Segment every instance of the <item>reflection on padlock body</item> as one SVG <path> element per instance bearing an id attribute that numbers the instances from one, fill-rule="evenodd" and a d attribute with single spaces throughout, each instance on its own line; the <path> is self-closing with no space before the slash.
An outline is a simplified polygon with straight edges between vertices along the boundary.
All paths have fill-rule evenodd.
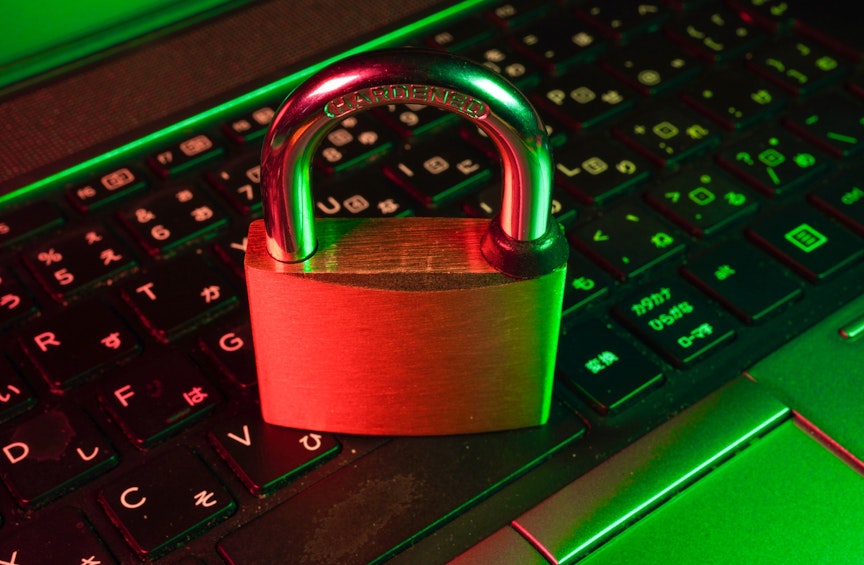
<path id="1" fill-rule="evenodd" d="M 544 424 L 548 415 L 565 273 L 564 266 L 538 278 L 518 280 L 499 273 L 480 254 L 478 242 L 489 226 L 486 220 L 426 218 L 370 220 L 329 219 L 316 225 L 322 247 L 303 263 L 280 263 L 266 253 L 263 221 L 252 223 L 247 249 L 247 275 L 255 341 L 263 419 L 269 423 L 299 428 L 369 434 L 429 435 L 480 432 Z M 436 251 L 436 264 L 431 270 L 427 256 L 431 245 Z"/>
<path id="2" fill-rule="evenodd" d="M 355 56 L 331 66 L 301 85 L 279 110 L 264 143 L 261 175 L 264 218 L 251 224 L 246 250 L 246 276 L 263 418 L 268 422 L 291 427 L 356 434 L 425 435 L 483 432 L 543 424 L 548 417 L 568 250 L 566 241 L 551 215 L 551 165 L 545 129 L 527 99 L 501 77 L 476 64 L 437 52 L 395 50 Z M 502 214 L 492 221 L 458 218 L 312 219 L 309 174 L 311 155 L 320 141 L 344 116 L 388 102 L 426 103 L 459 113 L 487 132 L 502 155 Z"/>

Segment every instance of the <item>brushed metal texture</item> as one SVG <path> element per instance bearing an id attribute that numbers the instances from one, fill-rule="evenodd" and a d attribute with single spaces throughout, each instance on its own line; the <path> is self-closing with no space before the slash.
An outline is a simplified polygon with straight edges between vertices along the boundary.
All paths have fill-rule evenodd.
<path id="1" fill-rule="evenodd" d="M 543 424 L 548 418 L 566 265 L 537 279 L 517 280 L 501 275 L 483 260 L 478 243 L 489 222 L 481 220 L 408 218 L 380 220 L 322 220 L 317 223 L 321 243 L 317 252 L 307 261 L 292 264 L 276 261 L 268 254 L 263 221 L 254 222 L 250 228 L 246 259 L 246 272 L 263 418 L 268 422 L 284 426 L 347 433 L 386 435 L 431 435 L 481 432 Z"/>

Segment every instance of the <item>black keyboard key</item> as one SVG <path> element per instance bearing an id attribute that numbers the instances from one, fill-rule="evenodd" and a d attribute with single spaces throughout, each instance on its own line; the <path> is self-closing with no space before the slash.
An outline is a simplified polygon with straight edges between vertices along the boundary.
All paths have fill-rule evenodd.
<path id="1" fill-rule="evenodd" d="M 849 66 L 840 59 L 838 55 L 829 50 L 813 39 L 798 36 L 785 38 L 765 49 L 757 51 L 752 57 L 748 57 L 748 64 L 757 72 L 795 94 L 806 95 L 827 84 L 836 81 L 849 72 Z"/>
<path id="2" fill-rule="evenodd" d="M 262 106 L 246 114 L 237 117 L 224 124 L 222 129 L 230 139 L 238 143 L 246 143 L 263 138 L 266 133 L 275 114 L 274 108 L 268 106 Z"/>
<path id="3" fill-rule="evenodd" d="M 70 507 L 60 507 L 47 513 L 9 535 L 0 540 L 0 564 L 10 565 L 47 564 L 96 565 L 107 565 L 118 563 L 103 544 L 87 519 L 83 517 L 79 511 Z"/>
<path id="4" fill-rule="evenodd" d="M 544 79 L 537 89 L 538 94 L 531 97 L 541 108 L 572 129 L 588 129 L 605 123 L 634 106 L 636 96 L 612 77 L 598 68 L 590 65 L 576 73 L 571 73 L 561 77 Z"/>
<path id="5" fill-rule="evenodd" d="M 864 171 L 860 167 L 844 172 L 841 176 L 826 181 L 810 195 L 810 200 L 816 205 L 826 211 L 860 236 L 864 237 L 864 181 Z"/>
<path id="6" fill-rule="evenodd" d="M 550 17 L 536 21 L 525 27 L 519 29 L 510 39 L 511 45 L 531 59 L 539 67 L 549 74 L 561 74 L 571 66 L 593 60 L 605 47 L 605 43 L 589 25 L 572 18 L 563 18 L 554 12 Z"/>
<path id="7" fill-rule="evenodd" d="M 612 280 L 602 271 L 591 263 L 572 253 L 568 261 L 568 267 L 565 285 L 562 309 L 564 315 L 569 315 L 580 311 L 584 307 L 606 296 L 612 287 Z"/>
<path id="8" fill-rule="evenodd" d="M 121 167 L 84 184 L 68 189 L 66 193 L 68 198 L 80 211 L 84 212 L 110 203 L 138 192 L 147 186 L 147 182 L 140 173 L 127 167 Z"/>
<path id="9" fill-rule="evenodd" d="M 228 219 L 201 187 L 189 184 L 185 184 L 158 192 L 140 201 L 134 206 L 122 213 L 120 217 L 145 249 L 153 255 L 166 254 L 199 238 L 206 237 L 227 224 Z"/>
<path id="10" fill-rule="evenodd" d="M 848 157 L 864 148 L 864 105 L 849 97 L 836 94 L 830 94 L 812 100 L 807 106 L 798 110 L 787 118 L 785 122 L 788 127 L 809 141 L 816 144 L 829 153 L 842 157 Z"/>
<path id="11" fill-rule="evenodd" d="M 485 155 L 451 130 L 447 134 L 446 141 L 439 139 L 412 147 L 385 163 L 384 170 L 386 175 L 429 209 L 437 209 L 452 203 L 487 183 L 492 178 L 493 164 Z"/>
<path id="12" fill-rule="evenodd" d="M 118 463 L 118 457 L 107 440 L 86 415 L 76 409 L 62 410 L 52 409 L 21 421 L 15 421 L 0 430 L 0 444 L 2 451 L 0 458 L 0 475 L 19 504 L 27 508 L 37 507 L 100 475 Z"/>
<path id="13" fill-rule="evenodd" d="M 220 157 L 225 149 L 210 136 L 206 134 L 197 134 L 182 141 L 173 146 L 164 148 L 150 155 L 147 160 L 148 164 L 155 173 L 164 178 L 183 172 L 198 165 Z"/>
<path id="14" fill-rule="evenodd" d="M 368 169 L 355 173 L 336 176 L 314 184 L 314 212 L 317 217 L 397 217 L 413 215 L 413 209 L 417 207 L 417 203 L 397 187 L 377 169 Z"/>
<path id="15" fill-rule="evenodd" d="M 790 133 L 778 128 L 771 128 L 748 137 L 720 151 L 717 156 L 718 162 L 735 174 L 768 195 L 781 194 L 810 181 L 827 170 L 828 160 L 826 156 Z"/>
<path id="16" fill-rule="evenodd" d="M 654 2 L 623 3 L 612 5 L 606 2 L 595 1 L 581 4 L 577 7 L 577 15 L 594 25 L 610 38 L 617 39 L 628 38 L 638 33 L 644 33 L 655 31 L 668 17 L 667 9 L 662 3 Z"/>
<path id="17" fill-rule="evenodd" d="M 54 390 L 66 389 L 98 371 L 123 362 L 136 355 L 140 348 L 138 340 L 116 313 L 96 298 L 48 317 L 44 317 L 25 327 L 19 332 L 19 341 L 44 378 Z"/>
<path id="18" fill-rule="evenodd" d="M 245 254 L 247 245 L 248 233 L 248 223 L 244 222 L 240 222 L 231 225 L 228 230 L 216 239 L 214 243 L 213 248 L 220 259 L 228 266 L 238 279 L 245 280 Z"/>
<path id="19" fill-rule="evenodd" d="M 713 235 L 741 219 L 754 213 L 758 207 L 757 201 L 749 191 L 721 172 L 710 168 L 692 169 L 669 178 L 662 183 L 652 186 L 645 194 L 645 199 L 667 217 L 683 227 L 692 234 L 700 237 Z"/>
<path id="20" fill-rule="evenodd" d="M 469 49 L 464 53 L 466 57 L 479 63 L 507 78 L 517 86 L 523 89 L 529 88 L 537 83 L 540 70 L 530 58 L 510 47 L 502 41 L 484 43 Z"/>
<path id="21" fill-rule="evenodd" d="M 506 2 L 502 2 L 494 6 L 486 12 L 486 16 L 497 25 L 503 28 L 510 28 L 521 25 L 549 11 L 552 7 L 551 3 L 536 2 L 536 0 L 513 0 Z"/>
<path id="22" fill-rule="evenodd" d="M 706 152 L 719 142 L 719 128 L 705 117 L 680 106 L 667 106 L 654 109 L 639 116 L 624 121 L 613 129 L 614 135 L 656 163 L 660 167 L 675 168 L 683 161 Z"/>
<path id="23" fill-rule="evenodd" d="M 676 279 L 647 286 L 613 308 L 613 314 L 641 339 L 676 366 L 685 366 L 719 349 L 730 342 L 735 336 L 732 320 L 717 308 L 704 296 L 681 280 Z"/>
<path id="24" fill-rule="evenodd" d="M 149 331 L 162 342 L 167 342 L 189 331 L 197 325 L 223 313 L 227 309 L 233 307 L 238 301 L 238 295 L 210 265 L 199 254 L 191 254 L 171 261 L 160 263 L 148 272 L 123 286 L 122 297 L 138 315 Z"/>
<path id="25" fill-rule="evenodd" d="M 568 384 L 573 387 L 602 415 L 615 415 L 663 383 L 663 376 L 660 369 L 632 345 L 619 337 L 599 321 L 591 321 L 568 329 L 560 337 L 557 356 L 556 369 L 563 374 Z"/>
<path id="26" fill-rule="evenodd" d="M 786 94 L 777 86 L 753 74 L 740 69 L 734 69 L 709 75 L 683 92 L 682 97 L 686 102 L 725 128 L 730 130 L 747 128 L 776 114 L 786 103 Z"/>
<path id="27" fill-rule="evenodd" d="M 711 61 L 726 61 L 744 54 L 765 37 L 752 23 L 739 18 L 736 14 L 722 6 L 711 5 L 684 13 L 682 18 L 678 19 L 667 30 L 674 39 Z"/>
<path id="28" fill-rule="evenodd" d="M 264 495 L 272 492 L 305 471 L 337 453 L 340 446 L 331 435 L 276 426 L 264 423 L 258 413 L 248 416 L 239 416 L 217 423 L 209 432 L 210 441 L 252 494 Z"/>
<path id="29" fill-rule="evenodd" d="M 790 12 L 794 4 L 783 0 L 726 0 L 729 5 L 739 11 L 740 17 L 746 21 L 753 21 L 769 31 L 774 32 L 791 27 L 796 20 Z"/>
<path id="30" fill-rule="evenodd" d="M 133 443 L 140 447 L 150 447 L 192 425 L 210 412 L 221 401 L 222 396 L 189 359 L 181 353 L 171 352 L 119 370 L 100 386 L 99 400 Z"/>
<path id="31" fill-rule="evenodd" d="M 215 327 L 209 328 L 203 332 L 200 338 L 200 342 L 204 350 L 217 365 L 222 373 L 244 388 L 253 386 L 257 384 L 257 377 L 253 343 L 250 325 L 247 321 L 226 327 Z"/>
<path id="32" fill-rule="evenodd" d="M 416 104 L 392 104 L 384 107 L 380 107 L 373 110 L 373 115 L 377 116 L 381 121 L 403 138 L 410 140 L 437 130 L 458 120 L 458 116 L 453 113 L 432 106 Z"/>
<path id="33" fill-rule="evenodd" d="M 648 179 L 651 173 L 650 163 L 638 154 L 619 143 L 601 137 L 585 142 L 575 139 L 569 140 L 555 150 L 555 182 L 566 189 L 583 203 L 604 205 L 613 199 L 635 189 Z"/>
<path id="34" fill-rule="evenodd" d="M 26 289 L 9 269 L 0 266 L 0 328 L 4 328 L 29 317 L 37 312 L 37 307 L 30 292 Z"/>
<path id="35" fill-rule="evenodd" d="M 685 276 L 743 321 L 750 324 L 759 322 L 801 296 L 802 292 L 798 282 L 794 281 L 767 256 L 745 242 L 735 241 L 712 248 L 687 262 L 682 271 Z"/>
<path id="36" fill-rule="evenodd" d="M 95 225 L 65 234 L 59 237 L 45 240 L 23 256 L 31 270 L 48 293 L 58 302 L 66 303 L 70 296 L 92 289 L 97 286 L 114 282 L 119 276 L 137 266 L 137 261 L 122 242 L 113 233 L 101 226 Z"/>
<path id="37" fill-rule="evenodd" d="M 353 464 L 338 471 L 221 540 L 217 549 L 231 563 L 280 563 L 288 555 L 296 562 L 319 563 L 370 562 L 397 552 L 471 504 L 478 502 L 548 455 L 580 437 L 585 432 L 581 420 L 555 402 L 549 421 L 545 426 L 492 434 L 396 439 L 378 448 Z M 334 544 L 332 531 L 360 533 L 344 537 Z M 257 543 L 261 539 L 279 539 L 279 543 Z M 411 472 L 406 474 L 405 461 L 412 461 Z"/>
<path id="38" fill-rule="evenodd" d="M 699 61 L 693 56 L 685 52 L 681 47 L 662 37 L 656 35 L 638 39 L 622 49 L 612 52 L 602 61 L 603 67 L 645 95 L 654 95 L 679 85 L 697 75 L 700 69 Z"/>
<path id="39" fill-rule="evenodd" d="M 0 216 L 0 248 L 4 248 L 30 238 L 38 234 L 55 229 L 65 223 L 65 218 L 60 210 L 54 204 L 44 201 L 36 201 L 15 209 L 4 211 Z"/>
<path id="40" fill-rule="evenodd" d="M 808 281 L 815 283 L 825 280 L 864 257 L 864 247 L 861 240 L 805 203 L 801 202 L 779 209 L 747 230 L 747 235 L 776 258 L 786 264 L 793 270 Z"/>
<path id="41" fill-rule="evenodd" d="M 198 457 L 184 448 L 175 448 L 156 459 L 152 459 L 134 471 L 102 488 L 99 493 L 99 502 L 140 558 L 156 558 L 205 531 L 234 512 L 238 506 L 225 488 Z"/>
<path id="42" fill-rule="evenodd" d="M 579 227 L 572 234 L 571 241 L 578 249 L 593 259 L 620 280 L 637 275 L 659 264 L 677 257 L 684 249 L 683 237 L 674 229 L 665 225 L 655 216 L 638 205 L 626 203 L 608 211 L 590 222 Z"/>
<path id="43" fill-rule="evenodd" d="M 317 149 L 314 159 L 316 166 L 329 173 L 342 171 L 368 163 L 391 149 L 393 145 L 390 130 L 372 115 L 360 113 L 341 120 L 326 136 Z"/>
<path id="44" fill-rule="evenodd" d="M 5 356 L 0 355 L 0 422 L 8 420 L 32 407 L 36 402 L 36 398 L 29 387 Z"/>
<path id="45" fill-rule="evenodd" d="M 451 52 L 457 52 L 491 37 L 494 29 L 487 23 L 471 17 L 451 21 L 444 27 L 439 29 L 427 37 L 424 42 L 427 46 Z"/>
<path id="46" fill-rule="evenodd" d="M 499 214 L 502 194 L 502 187 L 493 185 L 482 190 L 466 203 L 465 210 L 468 214 L 474 217 L 484 217 L 490 219 Z M 577 216 L 577 206 L 573 198 L 557 189 L 553 189 L 551 213 L 562 227 L 567 228 L 573 223 Z"/>
<path id="47" fill-rule="evenodd" d="M 260 155 L 252 154 L 231 162 L 214 172 L 208 173 L 207 177 L 210 183 L 216 187 L 236 210 L 245 215 L 258 213 L 262 210 L 260 187 Z"/>

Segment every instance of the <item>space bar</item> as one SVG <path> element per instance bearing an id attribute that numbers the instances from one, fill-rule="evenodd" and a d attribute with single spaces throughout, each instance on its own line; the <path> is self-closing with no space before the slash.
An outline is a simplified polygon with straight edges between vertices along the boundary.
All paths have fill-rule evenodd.
<path id="1" fill-rule="evenodd" d="M 218 545 L 219 552 L 231 563 L 371 563 L 393 555 L 417 539 L 499 488 L 584 433 L 582 421 L 554 401 L 552 413 L 546 426 L 497 433 L 459 436 L 394 439 L 351 465 L 337 472 L 221 540 Z"/>

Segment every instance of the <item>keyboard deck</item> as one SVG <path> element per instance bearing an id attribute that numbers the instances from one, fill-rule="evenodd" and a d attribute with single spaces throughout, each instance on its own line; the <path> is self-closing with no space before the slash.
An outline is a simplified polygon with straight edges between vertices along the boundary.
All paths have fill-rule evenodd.
<path id="1" fill-rule="evenodd" d="M 549 130 L 555 158 L 554 214 L 571 243 L 552 417 L 544 427 L 480 435 L 430 438 L 370 438 L 279 428 L 261 422 L 243 275 L 245 236 L 250 220 L 260 217 L 259 170 L 260 143 L 284 92 L 265 104 L 238 105 L 232 115 L 121 160 L 114 160 L 4 204 L 0 211 L 0 473 L 0 562 L 50 562 L 55 555 L 80 556 L 80 562 L 244 563 L 303 555 L 310 562 L 383 562 L 409 549 L 433 562 L 451 559 L 730 380 L 864 290 L 864 168 L 855 165 L 864 145 L 864 78 L 855 59 L 791 16 L 742 3 L 642 3 L 616 8 L 599 1 L 559 4 L 520 1 L 492 4 L 418 32 L 410 46 L 448 50 L 484 63 L 519 85 L 537 106 Z M 455 116 L 429 107 L 391 106 L 350 117 L 335 127 L 316 151 L 313 189 L 318 217 L 465 216 L 491 218 L 501 203 L 497 157 L 485 138 Z M 472 525 L 455 534 L 444 527 L 457 518 Z"/>

